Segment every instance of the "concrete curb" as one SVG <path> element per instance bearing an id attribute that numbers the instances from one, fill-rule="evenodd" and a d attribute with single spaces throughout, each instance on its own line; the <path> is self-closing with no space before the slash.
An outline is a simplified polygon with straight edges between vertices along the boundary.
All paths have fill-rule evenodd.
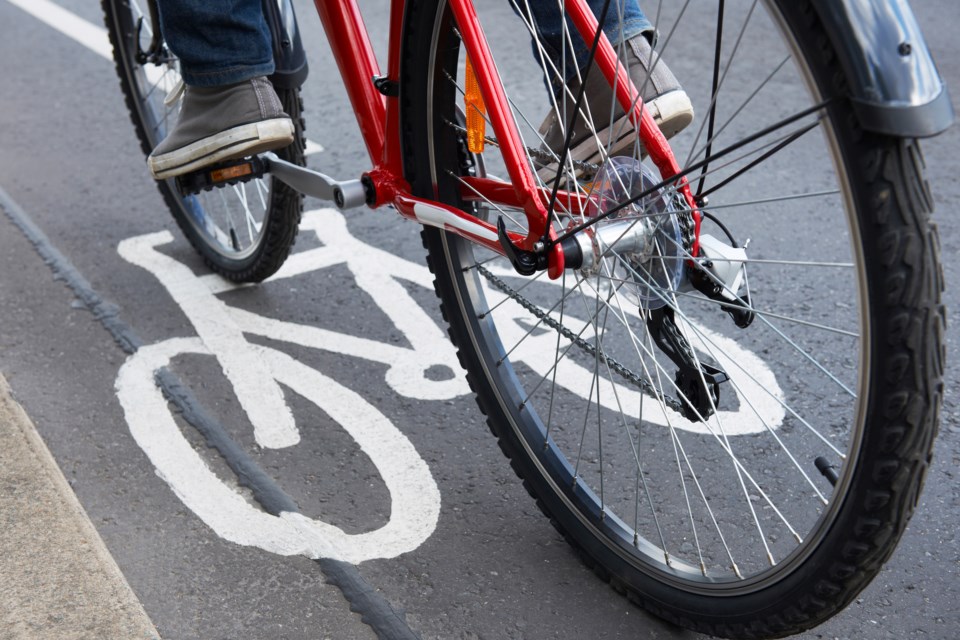
<path id="1" fill-rule="evenodd" d="M 37 640 L 77 638 L 104 639 L 159 639 L 158 633 L 112 557 L 28 416 L 13 398 L 6 380 L 0 374 L 0 638 Z"/>

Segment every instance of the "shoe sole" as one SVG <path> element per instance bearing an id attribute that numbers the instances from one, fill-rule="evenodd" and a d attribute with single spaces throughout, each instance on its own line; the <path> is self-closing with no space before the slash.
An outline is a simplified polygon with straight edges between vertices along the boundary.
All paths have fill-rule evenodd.
<path id="1" fill-rule="evenodd" d="M 603 157 L 597 147 L 597 139 L 604 142 L 611 138 L 611 132 L 621 132 L 618 138 L 612 140 L 606 153 L 607 158 L 628 154 L 632 156 L 635 142 L 639 147 L 640 155 L 645 155 L 645 150 L 628 116 L 624 115 L 611 125 L 598 132 L 596 137 L 592 136 L 570 149 L 569 156 L 575 161 L 591 164 L 598 164 Z M 693 121 L 694 115 L 693 107 L 687 94 L 680 89 L 659 96 L 645 106 L 651 113 L 656 123 L 666 139 L 670 139 L 685 128 Z M 549 183 L 556 175 L 555 164 L 540 169 L 537 173 L 540 178 Z M 669 114 L 668 118 L 663 118 L 663 113 Z M 576 171 L 578 178 L 582 172 Z"/>
<path id="2" fill-rule="evenodd" d="M 268 120 L 237 126 L 162 155 L 148 157 L 148 166 L 154 178 L 160 180 L 171 178 L 192 172 L 215 163 L 244 157 L 286 146 L 294 140 L 294 124 L 288 117 Z"/>

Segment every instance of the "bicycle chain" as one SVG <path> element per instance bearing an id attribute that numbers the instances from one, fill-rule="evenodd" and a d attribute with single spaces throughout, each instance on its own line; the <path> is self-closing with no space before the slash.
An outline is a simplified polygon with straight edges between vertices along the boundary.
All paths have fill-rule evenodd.
<path id="1" fill-rule="evenodd" d="M 552 318 L 538 307 L 529 301 L 483 266 L 477 265 L 478 272 L 486 278 L 492 285 L 515 301 L 545 324 L 555 330 L 574 344 L 594 358 L 598 358 L 596 347 L 592 345 Z M 662 402 L 668 407 L 683 414 L 683 406 L 680 401 L 666 396 L 659 392 L 652 384 L 645 380 L 610 356 L 601 352 L 599 357 L 614 371 L 645 393 Z"/>
<path id="2" fill-rule="evenodd" d="M 687 255 L 693 256 L 692 251 L 696 237 L 696 227 L 693 213 L 690 209 L 688 204 L 683 196 L 680 192 L 674 192 L 674 205 L 681 232 L 681 237 L 683 248 Z"/>

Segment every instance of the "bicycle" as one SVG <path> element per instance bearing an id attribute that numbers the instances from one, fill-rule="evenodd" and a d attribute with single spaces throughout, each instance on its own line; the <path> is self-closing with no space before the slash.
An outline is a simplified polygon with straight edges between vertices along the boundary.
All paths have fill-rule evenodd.
<path id="1" fill-rule="evenodd" d="M 537 504 L 595 572 L 632 601 L 679 625 L 725 637 L 773 637 L 810 629 L 848 605 L 889 558 L 914 509 L 931 456 L 942 390 L 944 313 L 937 236 L 917 138 L 937 134 L 953 121 L 949 99 L 907 4 L 901 0 L 707 2 L 709 10 L 689 10 L 690 1 L 656 7 L 657 43 L 693 100 L 700 121 L 668 143 L 660 133 L 618 56 L 623 40 L 610 41 L 597 26 L 618 15 L 618 3 L 606 2 L 596 17 L 583 0 L 566 0 L 565 49 L 575 29 L 590 46 L 590 62 L 574 74 L 601 73 L 639 134 L 630 155 L 607 158 L 610 141 L 624 132 L 614 105 L 592 114 L 581 92 L 563 88 L 567 69 L 546 51 L 525 0 L 480 7 L 466 0 L 391 1 L 387 74 L 381 73 L 354 0 L 315 2 L 348 91 L 373 167 L 358 180 L 339 181 L 304 167 L 298 87 L 306 66 L 292 5 L 265 2 L 276 39 L 277 86 L 301 133 L 290 148 L 159 185 L 181 228 L 214 270 L 230 279 L 256 282 L 277 270 L 296 235 L 303 193 L 334 201 L 340 208 L 389 205 L 419 223 L 444 318 L 487 423 Z M 103 0 L 123 90 L 145 153 L 163 136 L 172 106 L 162 102 L 177 77 L 176 62 L 151 29 L 157 12 L 150 0 Z M 545 114 L 566 109 L 591 130 L 599 162 L 583 162 L 546 144 L 536 125 Z M 712 70 L 703 88 L 682 80 L 697 69 Z M 772 375 L 753 375 L 751 358 L 763 355 Z M 481 25 L 503 11 L 512 14 L 491 31 Z M 532 42 L 534 56 L 513 55 Z"/>

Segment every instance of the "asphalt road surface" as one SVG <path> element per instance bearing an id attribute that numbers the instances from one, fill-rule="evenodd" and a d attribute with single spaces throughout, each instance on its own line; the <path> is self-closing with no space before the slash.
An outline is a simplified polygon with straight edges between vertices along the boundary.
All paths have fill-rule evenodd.
<path id="1" fill-rule="evenodd" d="M 25 232 L 0 215 L 0 370 L 40 433 L 145 610 L 164 638 L 432 638 L 695 638 L 630 605 L 584 567 L 528 497 L 489 435 L 469 393 L 435 400 L 385 385 L 381 352 L 406 341 L 442 341 L 432 294 L 412 290 L 422 322 L 402 323 L 409 310 L 388 282 L 354 284 L 346 257 L 329 268 L 305 260 L 303 274 L 273 282 L 251 295 L 242 290 L 221 297 L 256 319 L 350 329 L 338 335 L 294 336 L 319 348 L 293 350 L 319 395 L 290 397 L 293 411 L 306 418 L 297 447 L 258 449 L 248 417 L 257 407 L 242 407 L 198 340 L 198 308 L 225 312 L 212 295 L 201 301 L 191 295 L 205 270 L 178 231 L 144 168 L 143 158 L 128 119 L 103 34 L 78 22 L 61 23 L 66 34 L 6 0 L 0 0 L 0 175 L 6 205 L 35 226 Z M 919 508 L 891 562 L 848 609 L 804 638 L 955 638 L 960 636 L 960 491 L 954 479 L 960 456 L 960 411 L 956 358 L 950 358 L 940 438 Z M 200 434 L 185 428 L 177 449 L 164 436 L 166 407 L 146 366 L 183 353 L 179 369 L 205 408 L 235 427 L 240 453 L 294 497 L 302 513 L 315 514 L 339 528 L 338 560 L 309 560 L 325 543 L 302 533 L 297 524 L 229 503 L 239 488 L 190 473 L 189 456 L 206 449 Z M 308 136 L 326 148 L 311 161 L 352 177 L 367 168 L 355 124 L 310 3 L 299 3 L 300 19 L 309 46 L 311 77 L 305 89 Z M 376 251 L 385 269 L 422 269 L 423 260 L 417 228 L 385 211 L 307 214 L 300 236 L 336 237 L 345 251 Z M 960 184 L 955 157 L 960 127 L 924 144 L 928 174 L 936 196 L 950 319 L 958 316 L 956 255 L 960 252 Z M 954 96 L 960 95 L 960 47 L 954 33 L 960 10 L 953 0 L 917 0 L 914 9 Z M 252 322 L 244 327 L 250 343 L 280 354 L 292 350 L 288 325 Z M 427 481 L 402 488 L 406 499 L 392 502 L 381 477 L 384 467 L 425 464 Z M 364 424 L 379 423 L 380 456 L 359 453 L 360 434 L 337 416 L 343 406 L 368 412 Z M 99 28 L 98 2 L 58 0 L 58 5 Z M 391 512 L 407 511 L 414 522 L 438 520 L 434 530 L 390 530 Z M 371 32 L 384 32 L 385 1 L 362 3 Z M 219 456 L 205 456 L 219 478 L 234 477 Z M 946 336 L 953 356 L 958 336 L 954 323 Z M 161 469 L 150 463 L 147 451 L 170 462 Z M 202 521 L 197 512 L 217 514 L 216 527 Z M 139 345 L 140 360 L 120 369 Z M 325 205 L 308 201 L 308 212 Z"/>

